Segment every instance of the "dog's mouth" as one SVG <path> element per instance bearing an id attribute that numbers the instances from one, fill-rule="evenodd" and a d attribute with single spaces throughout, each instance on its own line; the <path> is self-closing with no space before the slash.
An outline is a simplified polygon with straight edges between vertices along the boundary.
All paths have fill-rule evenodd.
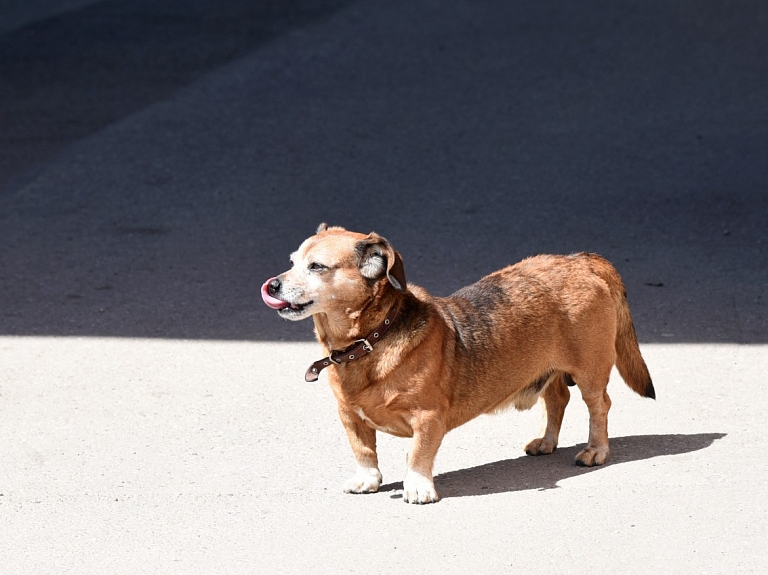
<path id="1" fill-rule="evenodd" d="M 311 301 L 301 304 L 297 304 L 286 302 L 283 303 L 288 304 L 278 309 L 279 315 L 286 317 L 297 316 L 302 315 L 307 308 L 315 302 Z"/>
<path id="2" fill-rule="evenodd" d="M 262 286 L 261 291 L 262 299 L 267 306 L 278 311 L 281 316 L 288 317 L 302 315 L 306 308 L 315 303 L 311 300 L 304 303 L 295 303 L 284 300 L 270 294 L 268 287 L 270 280 Z"/>

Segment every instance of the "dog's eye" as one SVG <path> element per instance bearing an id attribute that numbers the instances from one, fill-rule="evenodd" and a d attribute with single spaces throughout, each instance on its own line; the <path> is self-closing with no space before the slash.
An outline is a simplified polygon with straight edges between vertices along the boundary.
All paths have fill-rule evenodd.
<path id="1" fill-rule="evenodd" d="M 315 272 L 317 272 L 322 271 L 327 269 L 327 266 L 320 264 L 316 262 L 312 262 L 309 266 L 309 270 Z"/>

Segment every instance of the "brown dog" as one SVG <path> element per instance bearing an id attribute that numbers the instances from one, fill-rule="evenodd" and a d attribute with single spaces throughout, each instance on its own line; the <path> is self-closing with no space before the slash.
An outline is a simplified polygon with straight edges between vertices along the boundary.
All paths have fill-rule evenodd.
<path id="1" fill-rule="evenodd" d="M 406 284 L 402 258 L 385 239 L 374 233 L 364 235 L 321 224 L 316 235 L 307 239 L 291 257 L 293 269 L 267 281 L 262 288 L 263 301 L 291 321 L 313 316 L 316 335 L 328 356 L 312 365 L 306 379 L 312 382 L 325 367 L 359 469 L 344 485 L 345 492 L 374 492 L 382 485 L 376 450 L 376 430 L 413 439 L 404 480 L 404 500 L 413 504 L 438 501 L 432 475 L 433 461 L 445 433 L 480 415 L 513 406 L 519 410 L 530 409 L 541 397 L 546 411 L 546 426 L 542 436 L 526 445 L 528 455 L 548 454 L 555 450 L 571 384 L 579 387 L 590 414 L 588 445 L 576 457 L 576 463 L 585 466 L 602 465 L 609 456 L 607 415 L 611 402 L 605 390 L 614 363 L 630 388 L 642 396 L 655 398 L 654 387 L 639 349 L 621 278 L 608 261 L 594 254 L 536 256 L 496 272 L 446 298 L 433 297 L 419 287 Z"/>

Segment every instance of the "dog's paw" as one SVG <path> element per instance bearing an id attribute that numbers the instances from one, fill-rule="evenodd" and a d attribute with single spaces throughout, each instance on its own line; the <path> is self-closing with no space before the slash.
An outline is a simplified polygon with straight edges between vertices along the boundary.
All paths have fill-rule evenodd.
<path id="1" fill-rule="evenodd" d="M 382 476 L 380 472 L 377 468 L 372 468 L 358 467 L 357 472 L 343 484 L 343 491 L 346 493 L 372 493 L 378 490 L 382 482 Z"/>
<path id="2" fill-rule="evenodd" d="M 532 456 L 552 454 L 558 444 L 546 438 L 537 438 L 528 443 L 525 449 L 526 454 Z"/>
<path id="3" fill-rule="evenodd" d="M 421 474 L 413 470 L 409 469 L 403 482 L 404 488 L 404 493 L 403 498 L 406 503 L 423 504 L 437 502 L 439 498 L 434 486 L 432 479 Z"/>
<path id="4" fill-rule="evenodd" d="M 609 454 L 609 449 L 606 447 L 602 448 L 592 447 L 588 446 L 577 454 L 575 461 L 576 465 L 585 467 L 589 467 L 601 465 L 607 461 Z"/>

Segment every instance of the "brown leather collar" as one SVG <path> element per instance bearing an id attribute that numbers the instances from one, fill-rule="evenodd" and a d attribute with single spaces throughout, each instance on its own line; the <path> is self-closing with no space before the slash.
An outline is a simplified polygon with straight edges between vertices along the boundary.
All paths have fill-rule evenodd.
<path id="1" fill-rule="evenodd" d="M 394 322 L 399 310 L 399 306 L 394 305 L 383 322 L 372 332 L 365 338 L 356 340 L 353 344 L 343 350 L 332 350 L 329 356 L 315 362 L 310 366 L 305 375 L 305 381 L 310 382 L 318 381 L 320 371 L 332 364 L 338 364 L 350 362 L 365 356 L 373 351 L 373 346 L 381 340 Z"/>

